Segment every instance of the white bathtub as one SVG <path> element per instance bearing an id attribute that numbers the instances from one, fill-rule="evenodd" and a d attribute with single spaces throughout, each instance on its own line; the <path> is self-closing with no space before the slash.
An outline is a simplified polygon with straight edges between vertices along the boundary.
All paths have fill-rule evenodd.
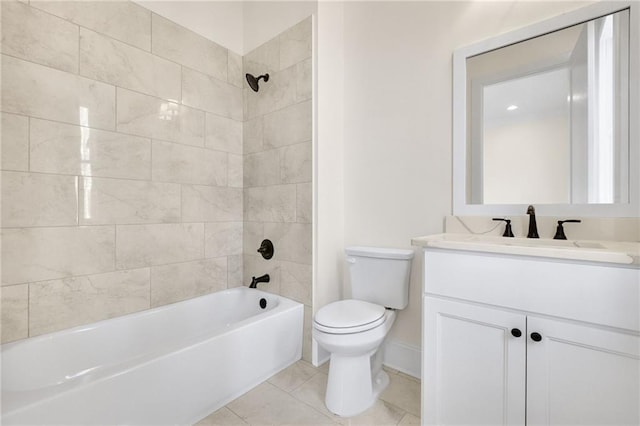
<path id="1" fill-rule="evenodd" d="M 224 291 L 167 306 L 36 337 L 2 346 L 2 424 L 102 424 L 158 425 L 163 424 L 192 424 L 301 358 L 302 343 L 303 305 L 282 297 L 254 289 L 244 287 Z M 260 308 L 260 299 L 266 299 L 266 309 Z"/>

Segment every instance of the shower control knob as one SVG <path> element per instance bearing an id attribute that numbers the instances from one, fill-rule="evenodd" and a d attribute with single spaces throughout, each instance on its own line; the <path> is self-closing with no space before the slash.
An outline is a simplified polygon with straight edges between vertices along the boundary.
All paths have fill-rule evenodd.
<path id="1" fill-rule="evenodd" d="M 532 332 L 530 336 L 532 340 L 536 342 L 540 342 L 542 339 L 542 335 L 536 332 Z"/>
<path id="2" fill-rule="evenodd" d="M 268 260 L 272 258 L 274 254 L 274 247 L 272 243 L 269 239 L 266 239 L 262 241 L 261 245 L 257 251 L 257 252 L 261 254 L 263 258 Z"/>
<path id="3" fill-rule="evenodd" d="M 517 328 L 513 328 L 511 331 L 512 336 L 518 338 L 522 336 L 522 334 L 521 330 Z"/>

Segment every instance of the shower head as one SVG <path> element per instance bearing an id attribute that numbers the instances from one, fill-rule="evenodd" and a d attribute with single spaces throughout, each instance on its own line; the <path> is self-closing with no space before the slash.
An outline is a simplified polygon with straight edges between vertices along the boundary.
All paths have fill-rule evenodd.
<path id="1" fill-rule="evenodd" d="M 269 74 L 265 74 L 260 76 L 256 78 L 251 74 L 247 73 L 246 75 L 246 79 L 250 87 L 253 91 L 258 92 L 259 88 L 258 82 L 262 78 L 265 82 L 269 81 Z"/>

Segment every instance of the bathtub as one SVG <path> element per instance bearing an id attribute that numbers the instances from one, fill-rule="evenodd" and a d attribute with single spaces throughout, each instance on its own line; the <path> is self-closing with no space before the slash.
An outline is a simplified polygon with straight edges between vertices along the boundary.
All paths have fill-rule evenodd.
<path id="1" fill-rule="evenodd" d="M 7 344 L 2 346 L 2 425 L 19 424 L 125 424 L 138 425 L 193 424 L 301 358 L 302 345 L 303 305 L 285 298 L 258 290 L 243 287 L 223 291 L 166 306 Z"/>

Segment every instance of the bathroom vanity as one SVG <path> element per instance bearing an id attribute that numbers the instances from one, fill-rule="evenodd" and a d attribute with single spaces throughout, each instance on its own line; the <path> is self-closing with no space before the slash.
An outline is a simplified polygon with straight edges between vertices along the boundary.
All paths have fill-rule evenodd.
<path id="1" fill-rule="evenodd" d="M 640 424 L 640 276 L 638 243 L 580 242 L 442 234 L 413 240 L 413 244 L 422 247 L 424 256 L 423 317 L 422 423 L 427 425 L 446 424 L 536 424 L 562 425 L 577 424 Z"/>
<path id="2" fill-rule="evenodd" d="M 445 234 L 413 239 L 413 244 L 424 248 L 422 404 L 422 424 L 507 425 L 605 425 L 640 424 L 640 243 L 509 238 L 482 235 L 496 230 L 470 226 L 459 221 L 469 234 Z M 640 8 L 635 1 L 600 2 L 455 50 L 453 57 L 453 215 L 520 221 L 529 204 L 535 204 L 546 221 L 578 218 L 637 219 L 640 214 L 640 124 L 634 119 L 640 110 Z M 609 82 L 600 84 L 594 76 L 605 76 L 605 70 L 611 70 Z M 606 162 L 601 147 L 613 153 L 614 163 Z M 634 231 L 623 236 L 638 241 L 640 235 Z M 561 130 L 551 130 L 551 121 L 557 119 Z M 617 53 L 607 57 L 608 45 Z M 610 104 L 600 103 L 610 93 Z M 607 227 L 590 227 L 604 233 Z M 512 233 L 522 237 L 522 228 Z"/>

